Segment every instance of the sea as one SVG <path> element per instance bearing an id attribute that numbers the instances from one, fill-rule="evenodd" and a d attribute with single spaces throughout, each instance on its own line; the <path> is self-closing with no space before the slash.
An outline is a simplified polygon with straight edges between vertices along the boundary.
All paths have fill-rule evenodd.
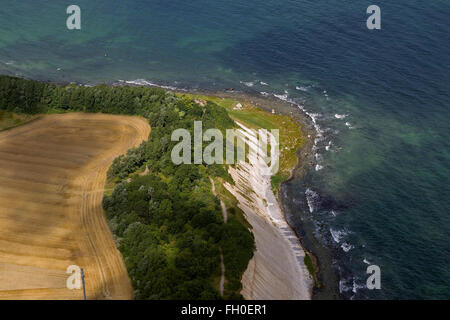
<path id="1" fill-rule="evenodd" d="M 282 189 L 282 196 L 289 220 L 308 248 L 317 255 L 322 271 L 323 288 L 315 293 L 316 298 L 338 297 L 344 299 L 450 299 L 450 126 L 450 0 L 422 0 L 330 0 L 324 1 L 302 0 L 190 0 L 65 1 L 57 0 L 0 0 L 0 73 L 47 81 L 74 82 L 86 85 L 125 82 L 181 89 L 219 91 L 229 88 L 255 96 L 269 96 L 289 102 L 292 109 L 302 112 L 314 133 L 313 162 L 307 173 L 288 182 Z M 366 11 L 372 4 L 380 8 L 381 29 L 368 29 L 366 22 L 370 15 Z M 67 29 L 68 5 L 77 5 L 80 10 L 80 29 Z M 379 266 L 381 289 L 368 289 L 368 266 Z"/>

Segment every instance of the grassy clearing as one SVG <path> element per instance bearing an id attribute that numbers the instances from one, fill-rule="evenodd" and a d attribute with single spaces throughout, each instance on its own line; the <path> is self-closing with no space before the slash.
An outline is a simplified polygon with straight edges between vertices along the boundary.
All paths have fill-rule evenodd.
<path id="1" fill-rule="evenodd" d="M 271 185 L 272 189 L 274 192 L 278 190 L 282 182 L 286 181 L 289 177 L 289 175 L 285 174 L 281 173 L 283 174 L 277 174 L 272 176 L 271 179 Z"/>
<path id="2" fill-rule="evenodd" d="M 104 194 L 108 196 L 111 196 L 114 190 L 114 189 L 117 185 L 117 183 L 118 179 L 114 178 L 110 178 L 109 180 L 108 178 L 105 184 L 104 190 Z"/>
<path id="3" fill-rule="evenodd" d="M 321 285 L 317 278 L 317 271 L 315 265 L 315 264 L 309 253 L 306 253 L 304 258 L 304 262 L 308 270 L 308 271 L 312 277 L 314 282 L 314 287 L 320 288 L 321 286 Z"/>
<path id="4" fill-rule="evenodd" d="M 307 253 L 304 258 L 305 265 L 306 265 L 309 272 L 313 277 L 315 273 L 313 263 L 310 256 Z"/>
<path id="5" fill-rule="evenodd" d="M 298 161 L 297 152 L 300 148 L 306 142 L 306 138 L 302 134 L 300 124 L 287 115 L 275 114 L 270 113 L 249 104 L 242 104 L 243 108 L 239 110 L 233 109 L 239 102 L 233 99 L 202 95 L 184 94 L 179 95 L 184 96 L 194 99 L 204 100 L 213 102 L 221 106 L 225 107 L 229 115 L 233 120 L 238 121 L 250 128 L 255 129 L 263 128 L 268 129 L 278 129 L 280 134 L 280 165 L 278 173 L 272 177 L 272 189 L 277 192 L 282 182 L 288 179 L 292 170 L 296 166 Z"/>

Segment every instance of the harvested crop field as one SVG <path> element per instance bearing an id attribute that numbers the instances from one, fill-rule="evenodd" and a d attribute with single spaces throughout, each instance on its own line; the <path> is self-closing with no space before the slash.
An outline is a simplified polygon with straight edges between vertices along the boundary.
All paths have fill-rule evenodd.
<path id="1" fill-rule="evenodd" d="M 95 114 L 71 113 L 47 116 L 23 126 L 0 133 L 0 299 L 83 299 L 82 290 L 70 290 L 66 288 L 67 266 L 76 265 L 84 268 L 86 276 L 86 291 L 88 299 L 132 299 L 132 288 L 120 253 L 116 248 L 102 209 L 103 192 L 107 171 L 114 158 L 147 139 L 150 129 L 146 120 L 135 117 Z"/>

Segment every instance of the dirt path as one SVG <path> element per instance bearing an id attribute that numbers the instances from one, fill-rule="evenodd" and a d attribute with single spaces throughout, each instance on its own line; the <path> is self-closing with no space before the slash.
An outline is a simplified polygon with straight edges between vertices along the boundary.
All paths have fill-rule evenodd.
<path id="1" fill-rule="evenodd" d="M 223 255 L 221 252 L 220 256 L 221 264 L 221 276 L 219 284 L 219 291 L 222 296 L 223 296 L 224 292 L 225 272 L 225 266 L 223 260 Z M 223 201 L 219 198 L 221 206 L 224 222 L 227 223 L 227 212 L 226 207 Z M 210 181 L 212 185 L 212 191 L 213 195 L 217 197 L 217 194 L 215 188 L 214 180 L 210 177 Z"/>
<path id="2" fill-rule="evenodd" d="M 222 212 L 225 224 L 226 222 L 227 224 L 227 219 L 228 219 L 226 206 L 223 201 L 219 198 Z M 212 186 L 212 190 L 213 196 L 214 194 L 217 198 L 214 181 L 211 177 L 210 179 Z"/>
<path id="3" fill-rule="evenodd" d="M 73 113 L 48 116 L 24 126 L 0 134 L 0 231 L 0 299 L 82 299 L 82 290 L 67 290 L 66 285 L 66 270 L 69 265 L 76 265 L 85 268 L 87 299 L 132 299 L 132 288 L 120 253 L 116 248 L 102 209 L 102 199 L 107 170 L 115 157 L 140 144 L 142 140 L 147 139 L 150 129 L 146 120 L 134 117 Z"/>
<path id="4" fill-rule="evenodd" d="M 224 289 L 225 275 L 224 277 L 225 272 L 225 268 L 223 259 L 223 255 L 221 252 L 220 256 L 221 264 L 221 277 L 219 285 L 219 290 L 221 295 L 223 296 L 224 294 Z"/>

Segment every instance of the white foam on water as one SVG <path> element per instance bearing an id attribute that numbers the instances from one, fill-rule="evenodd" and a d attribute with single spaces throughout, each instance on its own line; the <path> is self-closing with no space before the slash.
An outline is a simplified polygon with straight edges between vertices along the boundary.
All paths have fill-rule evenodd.
<path id="1" fill-rule="evenodd" d="M 282 95 L 278 94 L 274 94 L 274 98 L 275 97 L 279 99 L 284 101 L 289 102 L 288 97 L 288 95 L 286 94 Z"/>
<path id="2" fill-rule="evenodd" d="M 271 95 L 281 100 L 292 104 L 297 106 L 300 110 L 310 118 L 313 124 L 313 126 L 316 132 L 316 137 L 314 141 L 314 147 L 318 148 L 317 147 L 318 143 L 324 140 L 325 139 L 324 135 L 325 131 L 330 129 L 323 130 L 320 125 L 319 125 L 317 120 L 322 117 L 322 114 L 318 113 L 308 112 L 303 105 L 302 105 L 291 99 L 289 99 L 288 92 L 289 91 L 285 90 L 285 94 L 272 94 L 265 92 L 259 92 L 264 96 L 269 96 Z"/>
<path id="3" fill-rule="evenodd" d="M 240 81 L 241 84 L 243 84 L 248 87 L 253 87 L 255 84 L 256 83 L 251 81 L 247 82 Z"/>
<path id="4" fill-rule="evenodd" d="M 308 90 L 308 88 L 303 86 L 296 86 L 296 90 L 303 91 L 303 92 L 307 92 Z"/>
<path id="5" fill-rule="evenodd" d="M 129 84 L 131 85 L 146 86 L 156 87 L 164 89 L 171 90 L 176 91 L 174 90 L 184 91 L 188 91 L 188 90 L 172 86 L 160 85 L 153 83 L 144 79 L 138 79 L 134 80 L 120 80 L 117 82 Z"/>
<path id="6" fill-rule="evenodd" d="M 346 122 L 345 124 L 349 129 L 353 129 L 356 127 L 352 126 L 353 125 L 349 122 Z"/>
<path id="7" fill-rule="evenodd" d="M 265 82 L 261 81 L 260 84 L 264 86 L 268 86 L 269 84 Z"/>
<path id="8" fill-rule="evenodd" d="M 357 280 L 354 278 L 356 277 L 350 277 L 346 279 L 341 279 L 339 282 L 339 290 L 341 294 L 345 292 L 352 292 L 353 294 L 350 298 L 350 299 L 354 299 L 354 293 L 355 295 L 359 289 L 361 289 L 365 288 L 365 286 L 357 283 Z"/>
<path id="9" fill-rule="evenodd" d="M 330 229 L 330 233 L 333 239 L 336 243 L 340 243 L 341 239 L 346 235 L 346 232 L 341 230 L 333 230 L 331 227 Z"/>
<path id="10" fill-rule="evenodd" d="M 319 194 L 309 188 L 305 191 L 306 198 L 310 213 L 313 213 L 317 208 L 316 204 L 319 199 Z"/>
<path id="11" fill-rule="evenodd" d="M 314 145 L 317 146 L 319 142 L 323 141 L 324 140 L 326 139 L 321 135 L 317 135 L 319 136 L 315 138 L 314 141 Z"/>
<path id="12" fill-rule="evenodd" d="M 318 171 L 322 169 L 323 169 L 323 167 L 320 163 L 322 160 L 322 155 L 318 153 L 315 153 L 314 156 L 317 163 L 316 162 L 315 170 Z M 320 141 L 324 139 L 316 138 L 315 141 L 315 146 Z M 317 150 L 317 147 L 313 149 L 316 150 Z"/>
<path id="13" fill-rule="evenodd" d="M 342 243 L 341 247 L 344 252 L 349 252 L 352 248 L 353 250 L 354 246 L 346 242 L 345 242 L 343 243 Z"/>
<path id="14" fill-rule="evenodd" d="M 356 294 L 358 290 L 366 287 L 366 286 L 358 284 L 357 283 L 355 278 L 353 281 L 353 285 L 352 292 Z"/>
<path id="15" fill-rule="evenodd" d="M 334 115 L 336 119 L 344 119 L 349 116 L 346 114 L 336 114 Z"/>
<path id="16" fill-rule="evenodd" d="M 342 278 L 339 282 L 339 290 L 342 295 L 343 292 L 347 292 L 353 290 L 353 286 L 350 286 L 346 285 L 347 280 L 343 279 Z"/>

